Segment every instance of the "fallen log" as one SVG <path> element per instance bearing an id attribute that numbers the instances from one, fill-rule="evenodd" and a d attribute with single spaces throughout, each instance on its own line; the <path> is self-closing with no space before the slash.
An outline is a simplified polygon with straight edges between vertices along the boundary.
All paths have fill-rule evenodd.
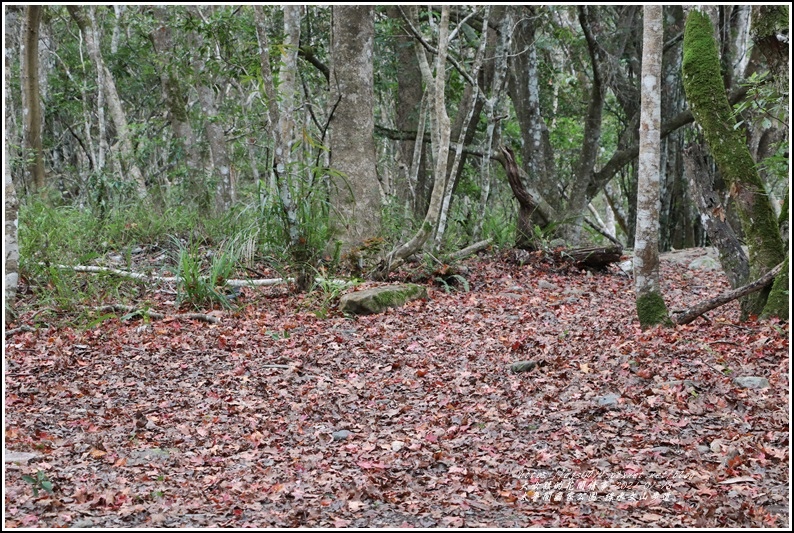
<path id="1" fill-rule="evenodd" d="M 622 246 L 615 245 L 606 247 L 590 247 L 557 251 L 554 255 L 560 259 L 573 262 L 578 267 L 586 267 L 603 270 L 610 264 L 620 262 L 623 250 Z"/>
<path id="2" fill-rule="evenodd" d="M 679 316 L 673 317 L 673 321 L 679 325 L 684 325 L 690 323 L 700 316 L 707 312 L 751 293 L 758 291 L 772 283 L 777 275 L 781 270 L 784 263 L 781 263 L 757 280 L 744 286 L 724 293 L 716 297 L 696 305 L 684 311 L 678 311 Z"/>

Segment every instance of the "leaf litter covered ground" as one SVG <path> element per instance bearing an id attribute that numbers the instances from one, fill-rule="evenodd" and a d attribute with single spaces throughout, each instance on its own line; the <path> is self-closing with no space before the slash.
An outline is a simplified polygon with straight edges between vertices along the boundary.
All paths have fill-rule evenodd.
<path id="1" fill-rule="evenodd" d="M 53 327 L 18 333 L 6 340 L 5 450 L 38 454 L 29 462 L 5 463 L 5 527 L 205 527 L 209 526 L 436 527 L 674 527 L 786 527 L 789 522 L 789 324 L 764 321 L 740 322 L 735 301 L 686 326 L 640 331 L 635 315 L 632 279 L 616 271 L 589 274 L 535 257 L 520 265 L 507 254 L 467 261 L 469 292 L 430 289 L 430 297 L 375 316 L 317 318 L 305 296 L 292 295 L 285 287 L 244 290 L 236 312 L 225 312 L 219 325 L 181 319 L 151 321 L 109 319 L 90 329 Z M 727 289 L 722 273 L 688 269 L 684 263 L 662 262 L 663 291 L 670 309 L 681 309 Z M 734 377 L 766 377 L 768 388 L 740 388 Z M 511 373 L 511 362 L 533 360 L 539 365 L 529 373 Z M 41 479 L 52 483 L 52 493 L 42 489 Z"/>

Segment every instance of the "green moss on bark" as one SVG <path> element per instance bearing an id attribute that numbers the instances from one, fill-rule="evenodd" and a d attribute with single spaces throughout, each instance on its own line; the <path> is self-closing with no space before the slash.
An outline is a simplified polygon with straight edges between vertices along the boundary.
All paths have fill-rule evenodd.
<path id="1" fill-rule="evenodd" d="M 664 301 L 661 295 L 657 292 L 649 292 L 637 298 L 636 303 L 637 312 L 642 330 L 656 325 L 672 326 L 673 324 L 670 318 Z"/>
<path id="2" fill-rule="evenodd" d="M 789 258 L 786 258 L 782 269 L 775 279 L 762 314 L 762 318 L 776 317 L 782 320 L 790 320 L 789 301 L 789 276 L 788 272 L 789 266 Z"/>
<path id="3" fill-rule="evenodd" d="M 785 253 L 776 218 L 763 183 L 745 141 L 744 128 L 736 128 L 735 118 L 728 100 L 720 71 L 719 57 L 710 20 L 703 12 L 691 11 L 687 19 L 684 38 L 683 77 L 685 92 L 694 116 L 703 131 L 711 152 L 723 177 L 729 185 L 732 196 L 736 203 L 749 250 L 750 277 L 756 279 L 782 261 Z M 752 314 L 760 314 L 763 309 L 769 290 L 767 289 L 749 297 L 746 309 Z"/>

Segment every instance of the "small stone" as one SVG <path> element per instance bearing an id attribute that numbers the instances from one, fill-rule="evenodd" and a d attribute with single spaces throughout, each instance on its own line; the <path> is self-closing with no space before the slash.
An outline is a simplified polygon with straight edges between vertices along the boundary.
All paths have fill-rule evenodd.
<path id="1" fill-rule="evenodd" d="M 397 452 L 402 449 L 405 445 L 405 443 L 401 441 L 393 441 L 391 444 L 391 448 L 393 452 Z"/>
<path id="2" fill-rule="evenodd" d="M 338 430 L 340 431 L 333 432 L 332 435 L 332 439 L 335 441 L 344 440 L 348 439 L 351 435 L 351 432 L 347 430 Z"/>
<path id="3" fill-rule="evenodd" d="M 521 361 L 511 364 L 511 371 L 515 373 L 527 372 L 535 368 L 538 364 L 534 361 Z"/>

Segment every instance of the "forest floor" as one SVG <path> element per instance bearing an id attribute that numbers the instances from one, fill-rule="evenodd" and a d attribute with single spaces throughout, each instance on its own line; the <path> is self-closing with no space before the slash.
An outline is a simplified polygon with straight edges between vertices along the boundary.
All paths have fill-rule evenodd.
<path id="1" fill-rule="evenodd" d="M 430 287 L 429 297 L 377 315 L 348 318 L 332 310 L 324 319 L 313 312 L 313 295 L 295 295 L 285 286 L 243 289 L 236 310 L 221 312 L 219 325 L 173 317 L 157 320 L 109 318 L 89 328 L 70 328 L 65 316 L 33 331 L 20 331 L 5 339 L 5 527 L 542 527 L 787 527 L 789 523 L 789 323 L 740 320 L 736 301 L 686 326 L 641 330 L 636 319 L 632 279 L 615 268 L 607 273 L 587 273 L 537 257 L 522 266 L 505 253 L 466 260 L 468 288 Z M 663 293 L 670 309 L 683 309 L 729 288 L 722 272 L 690 269 L 686 262 L 662 261 Z M 755 376 L 769 380 L 765 388 L 741 387 L 734 378 Z M 524 359 L 539 363 L 531 372 L 511 373 L 510 364 Z M 9 327 L 32 322 L 33 309 Z M 166 309 L 167 293 L 153 308 Z"/>

